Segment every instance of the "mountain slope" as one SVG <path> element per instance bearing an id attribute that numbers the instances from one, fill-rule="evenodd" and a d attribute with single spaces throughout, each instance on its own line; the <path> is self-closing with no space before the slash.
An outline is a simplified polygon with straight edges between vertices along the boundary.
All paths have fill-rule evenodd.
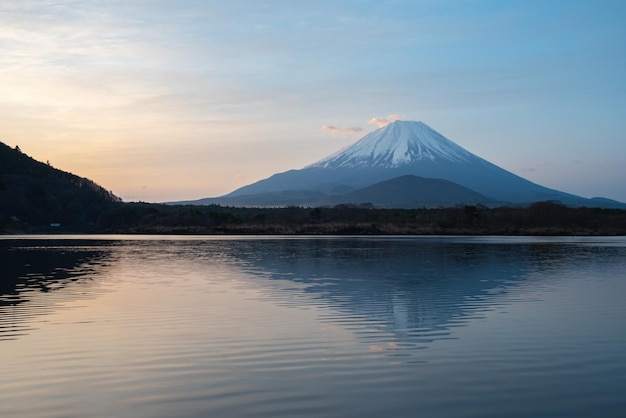
<path id="1" fill-rule="evenodd" d="M 328 206 L 342 204 L 369 204 L 381 208 L 385 207 L 404 208 L 450 206 L 460 204 L 482 204 L 491 206 L 500 203 L 457 184 L 443 179 L 433 179 L 417 177 L 412 175 L 406 175 L 373 184 L 356 190 L 338 187 L 321 191 L 305 190 L 299 191 L 295 190 L 277 191 L 248 195 L 218 197 L 185 202 L 171 202 L 171 204 L 198 204 L 203 205 L 218 204 L 230 206 L 248 207 L 295 206 Z"/>
<path id="2" fill-rule="evenodd" d="M 37 161 L 27 155 L 0 142 L 0 229 L 5 225 L 17 222 L 34 226 L 48 225 L 52 223 L 59 223 L 65 226 L 78 225 L 82 227 L 94 223 L 103 211 L 121 200 L 92 181 L 54 168 L 49 165 Z"/>
<path id="3" fill-rule="evenodd" d="M 574 206 L 614 206 L 600 199 L 591 200 L 538 185 L 503 169 L 471 153 L 443 136 L 421 122 L 397 121 L 368 134 L 351 146 L 300 170 L 290 170 L 235 190 L 222 198 L 248 196 L 248 201 L 253 201 L 252 196 L 260 197 L 267 193 L 294 191 L 323 192 L 322 190 L 340 186 L 355 189 L 365 187 L 382 181 L 407 175 L 448 180 L 495 200 L 517 204 L 528 204 L 533 202 L 551 200 Z M 617 206 L 624 206 L 616 201 Z"/>
<path id="4" fill-rule="evenodd" d="M 603 198 L 589 199 L 541 186 L 503 169 L 471 153 L 421 122 L 396 121 L 369 133 L 352 145 L 301 169 L 282 172 L 240 188 L 224 196 L 177 203 L 242 205 L 253 206 L 315 205 L 321 201 L 335 202 L 339 196 L 387 180 L 409 175 L 430 179 L 443 179 L 457 184 L 486 197 L 492 202 L 523 205 L 543 201 L 555 201 L 571 206 L 626 208 L 626 204 Z M 398 189 L 397 193 L 409 193 Z"/>
<path id="5" fill-rule="evenodd" d="M 359 204 L 370 203 L 376 207 L 410 208 L 421 207 L 428 207 L 451 206 L 459 204 L 491 204 L 495 203 L 490 199 L 455 183 L 441 179 L 430 179 L 418 177 L 411 175 L 406 175 L 374 184 L 339 197 L 334 199 L 337 203 L 346 203 Z"/>

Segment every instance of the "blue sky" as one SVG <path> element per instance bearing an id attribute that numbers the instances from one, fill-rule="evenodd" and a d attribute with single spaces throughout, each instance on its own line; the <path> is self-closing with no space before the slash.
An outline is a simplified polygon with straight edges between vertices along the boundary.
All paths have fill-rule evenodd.
<path id="1" fill-rule="evenodd" d="M 626 1 L 474 1 L 464 0 L 328 1 L 38 1 L 0 1 L 0 140 L 56 167 L 92 179 L 127 200 L 160 201 L 190 199 L 221 195 L 277 172 L 303 167 L 353 142 L 377 127 L 368 120 L 395 114 L 406 120 L 421 120 L 466 149 L 506 169 L 545 186 L 588 197 L 601 195 L 626 202 Z"/>

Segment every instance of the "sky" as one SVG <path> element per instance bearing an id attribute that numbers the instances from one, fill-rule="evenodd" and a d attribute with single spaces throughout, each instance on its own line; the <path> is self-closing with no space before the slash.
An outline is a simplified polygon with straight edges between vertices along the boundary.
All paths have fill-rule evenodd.
<path id="1" fill-rule="evenodd" d="M 278 172 L 304 167 L 352 143 L 390 119 L 422 121 L 467 150 L 503 168 L 542 185 L 586 197 L 602 196 L 626 202 L 626 1 L 527 0 L 318 0 L 309 2 L 270 0 L 187 1 L 141 0 L 0 0 L 0 141 L 57 168 L 91 179 L 127 201 L 163 202 L 219 196 Z"/>

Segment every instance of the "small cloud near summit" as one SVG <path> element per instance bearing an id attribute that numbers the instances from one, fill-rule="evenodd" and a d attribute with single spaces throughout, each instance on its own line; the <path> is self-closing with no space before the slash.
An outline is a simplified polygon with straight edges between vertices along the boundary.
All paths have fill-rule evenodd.
<path id="1" fill-rule="evenodd" d="M 340 127 L 329 125 L 324 125 L 319 129 L 330 133 L 334 136 L 337 134 L 354 134 L 362 132 L 364 130 L 360 127 Z"/>
<path id="2" fill-rule="evenodd" d="M 319 130 L 329 132 L 333 136 L 342 135 L 346 135 L 355 134 L 363 132 L 363 128 L 359 127 L 342 127 L 330 125 L 323 125 Z M 397 114 L 390 114 L 384 117 L 374 117 L 369 120 L 367 124 L 373 124 L 379 127 L 383 127 L 392 122 L 402 119 L 402 116 Z"/>
<path id="3" fill-rule="evenodd" d="M 395 114 L 390 114 L 385 117 L 375 117 L 369 120 L 368 123 L 376 125 L 380 128 L 386 126 L 386 125 L 395 121 L 400 120 L 402 119 L 401 115 Z"/>

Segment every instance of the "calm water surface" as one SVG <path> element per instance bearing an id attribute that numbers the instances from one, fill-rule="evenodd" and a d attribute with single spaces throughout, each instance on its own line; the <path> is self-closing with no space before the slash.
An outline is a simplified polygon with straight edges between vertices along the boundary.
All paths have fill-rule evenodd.
<path id="1" fill-rule="evenodd" d="M 539 238 L 463 237 L 377 238 L 339 237 L 293 238 L 261 237 L 91 236 L 9 237 L 0 237 L 0 416 L 5 417 L 381 417 L 591 417 L 624 417 L 626 402 L 626 238 Z"/>

